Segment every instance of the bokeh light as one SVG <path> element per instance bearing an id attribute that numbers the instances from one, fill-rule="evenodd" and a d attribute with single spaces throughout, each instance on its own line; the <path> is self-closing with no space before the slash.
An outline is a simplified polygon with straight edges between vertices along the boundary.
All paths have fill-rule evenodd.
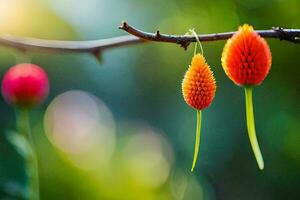
<path id="1" fill-rule="evenodd" d="M 125 169 L 132 181 L 138 184 L 148 188 L 154 189 L 159 187 L 163 185 L 167 180 L 169 176 L 173 159 L 173 154 L 172 149 L 168 141 L 160 134 L 159 134 L 149 126 L 140 123 L 132 127 L 134 130 L 133 134 L 127 138 L 123 152 L 123 161 Z"/>
<path id="2" fill-rule="evenodd" d="M 10 29 L 13 27 L 22 24 L 14 24 L 19 21 L 18 19 L 21 14 L 22 16 L 22 8 L 24 5 L 24 1 L 12 0 L 7 1 L 5 0 L 0 0 L 0 30 Z"/>
<path id="3" fill-rule="evenodd" d="M 93 168 L 106 163 L 109 161 L 113 153 L 115 144 L 115 124 L 111 113 L 102 101 L 96 97 L 88 93 L 81 91 L 68 91 L 56 97 L 51 103 L 47 109 L 44 119 L 44 123 L 45 131 L 52 144 L 63 152 L 67 154 L 70 160 L 79 167 L 86 169 Z"/>

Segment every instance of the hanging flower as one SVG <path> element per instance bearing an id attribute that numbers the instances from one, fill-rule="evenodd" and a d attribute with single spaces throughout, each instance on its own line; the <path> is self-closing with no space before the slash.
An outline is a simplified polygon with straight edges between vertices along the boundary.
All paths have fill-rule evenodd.
<path id="1" fill-rule="evenodd" d="M 236 84 L 240 86 L 244 86 L 245 90 L 246 106 L 246 113 L 248 134 L 253 151 L 260 169 L 264 169 L 264 163 L 258 143 L 256 136 L 254 116 L 253 107 L 252 96 L 252 92 L 253 86 L 260 85 L 269 73 L 271 66 L 271 52 L 267 42 L 254 31 L 252 26 L 246 24 L 241 26 L 237 32 L 228 40 L 224 47 L 221 60 L 223 68 L 228 77 Z"/>
<path id="2" fill-rule="evenodd" d="M 210 105 L 215 95 L 216 87 L 216 83 L 212 72 L 209 66 L 206 62 L 204 57 L 200 54 L 196 54 L 193 58 L 190 66 L 185 74 L 182 84 L 182 91 L 184 99 L 188 105 L 198 110 L 202 110 Z"/>
<path id="3" fill-rule="evenodd" d="M 261 84 L 268 74 L 271 67 L 271 52 L 267 43 L 264 38 L 261 37 L 254 31 L 252 26 L 246 24 L 238 28 L 238 32 L 231 37 L 227 42 L 224 48 L 221 59 L 223 68 L 228 77 L 232 80 L 235 84 L 245 86 L 252 86 Z"/>
<path id="4" fill-rule="evenodd" d="M 194 157 L 191 171 L 193 171 L 197 160 L 200 142 L 201 117 L 201 110 L 202 110 L 210 105 L 215 95 L 216 89 L 216 83 L 212 72 L 209 66 L 206 62 L 204 56 L 200 54 L 196 54 L 193 58 L 190 66 L 185 74 L 182 84 L 182 91 L 185 102 L 190 106 L 197 110 L 197 118 L 196 139 Z"/>

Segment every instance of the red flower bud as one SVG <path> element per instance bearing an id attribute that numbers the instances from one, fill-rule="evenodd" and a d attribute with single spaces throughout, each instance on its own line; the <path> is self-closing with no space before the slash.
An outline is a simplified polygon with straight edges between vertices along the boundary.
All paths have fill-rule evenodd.
<path id="1" fill-rule="evenodd" d="M 261 37 L 254 31 L 252 26 L 246 24 L 238 28 L 238 32 L 233 35 L 233 37 L 228 40 L 223 50 L 222 57 L 221 59 L 223 68 L 228 77 L 236 84 L 245 86 L 258 85 L 264 80 L 268 73 L 270 69 L 271 65 L 271 52 L 267 43 L 264 38 Z"/>
<path id="2" fill-rule="evenodd" d="M 25 63 L 21 64 L 18 64 L 12 67 L 8 70 L 4 76 L 2 83 L 2 94 L 4 98 L 8 103 L 16 106 L 22 108 L 28 108 L 33 107 L 37 105 L 43 101 L 47 97 L 49 90 L 49 86 L 48 77 L 46 73 L 42 68 L 34 64 Z"/>

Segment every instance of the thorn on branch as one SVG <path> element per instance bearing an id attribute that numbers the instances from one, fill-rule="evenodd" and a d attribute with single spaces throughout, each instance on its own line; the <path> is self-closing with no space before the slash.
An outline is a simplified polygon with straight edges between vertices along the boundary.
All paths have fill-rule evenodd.
<path id="1" fill-rule="evenodd" d="M 161 36 L 160 33 L 160 31 L 158 29 L 155 34 L 155 37 L 158 38 Z"/>
<path id="2" fill-rule="evenodd" d="M 184 41 L 182 42 L 178 42 L 179 45 L 183 48 L 185 49 L 183 50 L 187 50 L 187 49 L 190 44 L 190 42 Z"/>
<path id="3" fill-rule="evenodd" d="M 100 50 L 96 50 L 91 53 L 97 58 L 101 57 L 101 51 Z"/>
<path id="4" fill-rule="evenodd" d="M 23 47 L 19 47 L 17 46 L 16 48 L 20 53 L 25 54 L 26 54 L 28 50 L 27 49 Z"/>
<path id="5" fill-rule="evenodd" d="M 119 25 L 119 29 L 121 29 L 127 31 L 128 29 L 128 25 L 126 21 L 123 21 L 121 25 L 120 27 Z"/>

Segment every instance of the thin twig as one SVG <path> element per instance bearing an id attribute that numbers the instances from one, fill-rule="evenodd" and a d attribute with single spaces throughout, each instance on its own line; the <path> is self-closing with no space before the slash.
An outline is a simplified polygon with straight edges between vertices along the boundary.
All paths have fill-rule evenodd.
<path id="1" fill-rule="evenodd" d="M 130 36 L 122 36 L 109 38 L 105 39 L 86 41 L 71 41 L 49 40 L 32 38 L 15 36 L 4 34 L 0 35 L 0 45 L 16 48 L 23 51 L 28 51 L 26 50 L 35 51 L 60 52 L 85 52 L 92 53 L 96 55 L 100 54 L 104 50 L 111 48 L 115 48 L 129 45 L 143 43 L 147 41 L 153 41 L 162 42 L 175 43 L 180 45 L 186 49 L 191 42 L 196 42 L 195 36 L 179 35 L 169 35 L 163 34 L 158 30 L 154 33 L 148 33 L 137 29 L 129 25 L 125 22 L 124 22 L 119 28 L 131 34 Z M 300 43 L 300 29 L 285 29 L 277 27 L 270 30 L 257 30 L 256 32 L 260 34 L 262 37 L 271 38 L 276 38 L 296 43 Z M 221 33 L 198 35 L 200 41 L 211 41 L 224 40 L 229 38 L 236 32 L 224 32 L 226 33 Z"/>
<path id="2" fill-rule="evenodd" d="M 30 50 L 62 52 L 86 52 L 93 53 L 97 54 L 103 50 L 109 49 L 109 48 L 125 46 L 144 42 L 144 41 L 134 36 L 122 36 L 105 39 L 96 40 L 88 41 L 70 41 L 48 40 L 14 36 L 6 34 L 2 34 L 4 35 L 0 35 L 0 45 L 16 48 L 23 51 Z"/>
<path id="3" fill-rule="evenodd" d="M 142 31 L 130 25 L 126 22 L 123 22 L 119 29 L 122 29 L 130 34 L 145 40 L 150 41 L 164 42 L 171 43 L 175 43 L 180 45 L 186 49 L 191 42 L 196 42 L 195 36 L 190 35 L 171 35 L 163 34 L 158 31 L 155 33 L 151 33 Z M 255 30 L 261 37 L 268 38 L 275 38 L 288 41 L 295 43 L 300 43 L 300 29 L 284 29 L 280 27 L 274 27 L 269 30 Z M 235 32 L 223 32 L 225 33 L 204 34 L 198 35 L 199 41 L 212 41 L 225 40 L 231 37 Z"/>

